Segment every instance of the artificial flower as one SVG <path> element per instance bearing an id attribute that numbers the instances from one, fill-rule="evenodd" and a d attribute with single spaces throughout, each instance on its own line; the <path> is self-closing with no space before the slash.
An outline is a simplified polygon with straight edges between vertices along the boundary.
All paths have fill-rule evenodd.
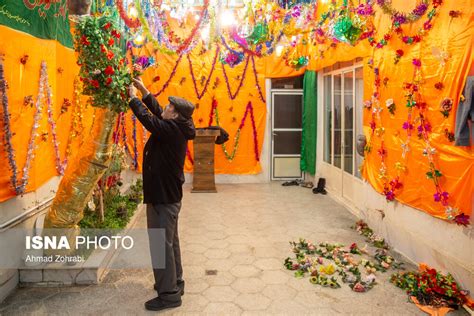
<path id="1" fill-rule="evenodd" d="M 118 39 L 120 39 L 121 35 L 120 33 L 115 30 L 112 30 L 111 35 Z"/>
<path id="2" fill-rule="evenodd" d="M 442 90 L 444 88 L 444 84 L 442 82 L 438 82 L 433 86 L 438 90 Z"/>
<path id="3" fill-rule="evenodd" d="M 91 80 L 90 82 L 93 87 L 98 88 L 99 88 L 99 84 L 98 80 Z"/>
<path id="4" fill-rule="evenodd" d="M 113 59 L 115 55 L 112 51 L 108 51 L 106 57 L 107 55 L 107 59 L 109 60 L 112 60 Z"/>
<path id="5" fill-rule="evenodd" d="M 366 292 L 366 290 L 364 286 L 359 282 L 358 282 L 352 287 L 353 291 L 363 293 L 361 292 Z"/>
<path id="6" fill-rule="evenodd" d="M 105 74 L 109 76 L 115 74 L 115 72 L 112 66 L 109 65 L 109 67 L 108 65 L 104 71 Z"/>
<path id="7" fill-rule="evenodd" d="M 86 35 L 82 35 L 81 40 L 81 44 L 85 45 L 87 46 L 91 44 Z"/>
<path id="8" fill-rule="evenodd" d="M 462 213 L 454 217 L 454 222 L 458 225 L 466 226 L 467 227 L 470 223 L 470 216 L 463 213 Z"/>

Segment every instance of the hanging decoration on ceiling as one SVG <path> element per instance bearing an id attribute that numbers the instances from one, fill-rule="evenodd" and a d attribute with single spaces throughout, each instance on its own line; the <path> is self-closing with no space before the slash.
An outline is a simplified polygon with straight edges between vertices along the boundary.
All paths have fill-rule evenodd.
<path id="1" fill-rule="evenodd" d="M 428 12 L 429 6 L 429 1 L 423 0 L 411 13 L 407 14 L 399 12 L 393 9 L 387 0 L 377 0 L 377 3 L 383 8 L 389 8 L 384 10 L 385 13 L 390 15 L 392 23 L 389 29 L 379 41 L 374 38 L 374 31 L 368 39 L 370 44 L 376 48 L 382 48 L 387 45 L 389 40 L 396 34 L 405 44 L 410 45 L 421 42 L 422 38 L 427 35 L 433 26 L 433 20 L 437 15 L 437 8 L 442 5 L 442 0 L 432 0 L 431 3 L 432 8 Z M 420 19 L 427 11 L 427 19 L 414 35 L 406 35 L 402 29 L 402 25 L 412 23 Z"/>
<path id="2" fill-rule="evenodd" d="M 344 0 L 343 5 L 341 9 L 338 17 L 334 20 L 330 22 L 329 27 L 329 34 L 335 39 L 340 42 L 347 43 L 351 45 L 355 45 L 358 41 L 363 31 L 364 21 L 358 17 L 360 15 L 355 14 L 348 0 Z"/>

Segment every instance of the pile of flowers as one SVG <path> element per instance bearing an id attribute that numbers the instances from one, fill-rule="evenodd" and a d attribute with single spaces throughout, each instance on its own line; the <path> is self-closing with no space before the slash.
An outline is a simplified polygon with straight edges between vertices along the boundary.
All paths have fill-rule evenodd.
<path id="1" fill-rule="evenodd" d="M 376 250 L 374 255 L 370 254 L 366 246 L 360 249 L 356 243 L 354 243 L 347 247 L 339 243 L 324 243 L 314 244 L 301 238 L 298 242 L 292 241 L 290 244 L 295 255 L 295 259 L 289 257 L 285 259 L 284 266 L 289 270 L 295 271 L 295 277 L 301 278 L 309 274 L 309 281 L 314 284 L 332 288 L 341 288 L 341 283 L 346 283 L 354 292 L 366 292 L 372 288 L 376 283 L 376 272 L 387 272 L 390 268 L 394 269 L 398 269 L 402 268 L 402 263 L 396 261 L 393 257 L 389 255 L 387 249 L 381 248 Z"/>
<path id="2" fill-rule="evenodd" d="M 75 49 L 78 54 L 77 64 L 81 67 L 79 75 L 80 79 L 83 83 L 83 93 L 92 97 L 92 105 L 98 107 L 105 108 L 109 108 L 117 112 L 125 112 L 127 109 L 127 102 L 128 98 L 127 89 L 131 82 L 131 78 L 125 63 L 125 51 L 120 48 L 119 43 L 121 35 L 114 23 L 114 17 L 104 15 L 99 17 L 91 16 L 84 17 L 76 26 L 75 41 Z"/>
<path id="3" fill-rule="evenodd" d="M 393 274 L 391 278 L 391 282 L 398 287 L 406 291 L 408 295 L 416 298 L 421 305 L 428 305 L 436 307 L 447 307 L 457 309 L 467 301 L 468 292 L 461 289 L 455 280 L 450 274 L 444 275 L 436 270 L 434 269 L 426 268 L 418 272 L 408 272 Z"/>
<path id="4" fill-rule="evenodd" d="M 383 249 L 388 250 L 390 246 L 388 246 L 383 238 L 375 234 L 371 228 L 362 220 L 358 220 L 352 228 L 356 230 L 359 234 L 364 236 L 368 239 L 366 241 L 373 245 L 374 247 Z"/>

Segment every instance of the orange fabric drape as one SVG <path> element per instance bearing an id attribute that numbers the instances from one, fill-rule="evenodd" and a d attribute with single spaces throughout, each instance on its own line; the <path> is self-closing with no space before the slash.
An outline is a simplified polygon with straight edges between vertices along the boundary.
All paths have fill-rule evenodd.
<path id="1" fill-rule="evenodd" d="M 22 177 L 32 128 L 35 105 L 30 107 L 23 104 L 25 97 L 31 95 L 35 104 L 38 97 L 41 62 L 45 61 L 47 65 L 49 82 L 52 92 L 52 114 L 55 122 L 60 152 L 61 162 L 65 157 L 73 114 L 70 106 L 68 111 L 61 115 L 61 108 L 65 98 L 73 102 L 74 81 L 79 70 L 73 50 L 66 48 L 55 41 L 39 39 L 25 33 L 14 30 L 4 26 L 0 26 L 0 38 L 4 39 L 0 51 L 4 56 L 4 64 L 5 78 L 9 86 L 7 93 L 12 134 L 12 144 L 18 171 L 17 179 L 19 183 Z M 35 142 L 34 156 L 29 173 L 27 191 L 33 191 L 57 174 L 55 155 L 51 128 L 48 122 L 48 118 L 46 102 L 42 102 L 42 112 Z M 4 121 L 2 120 L 0 131 L 1 146 L 0 155 L 0 202 L 15 196 L 15 192 L 10 182 L 12 171 L 8 162 L 8 156 L 4 146 Z M 72 140 L 70 162 L 78 151 L 83 138 L 90 128 L 92 117 L 92 110 L 89 106 L 84 112 L 82 119 L 84 130 L 83 134 L 75 136 Z M 20 60 L 24 55 L 28 55 L 28 59 L 25 65 L 20 64 Z M 3 119 L 3 107 L 0 111 Z"/>
<path id="2" fill-rule="evenodd" d="M 387 154 L 386 162 L 389 178 L 396 176 L 395 163 L 401 160 L 401 142 L 405 140 L 406 135 L 401 127 L 407 116 L 403 87 L 403 83 L 411 80 L 413 72 L 412 58 L 421 59 L 423 79 L 422 94 L 429 107 L 428 118 L 433 128 L 431 135 L 431 145 L 436 148 L 435 165 L 443 174 L 440 184 L 445 191 L 449 192 L 451 205 L 459 208 L 466 214 L 472 214 L 472 195 L 474 191 L 473 153 L 471 148 L 456 147 L 445 137 L 444 130 L 454 131 L 455 114 L 466 76 L 472 66 L 473 16 L 473 0 L 446 0 L 439 9 L 431 30 L 423 38 L 422 43 L 409 46 L 402 43 L 395 34 L 386 47 L 374 51 L 365 39 L 354 47 L 344 44 L 331 47 L 308 45 L 300 49 L 311 57 L 307 70 L 317 70 L 335 63 L 362 57 L 364 64 L 364 96 L 368 101 L 373 90 L 373 71 L 368 65 L 369 59 L 373 58 L 373 64 L 380 69 L 381 78 L 388 77 L 387 85 L 380 88 L 380 102 L 383 107 L 386 99 L 393 98 L 397 107 L 395 115 L 390 115 L 385 108 L 381 115 L 382 123 L 385 130 L 384 141 Z M 54 95 L 54 113 L 56 119 L 62 158 L 70 125 L 70 113 L 65 113 L 58 118 L 63 98 L 72 98 L 72 82 L 77 72 L 73 52 L 51 41 L 41 40 L 0 26 L 0 37 L 8 39 L 0 49 L 5 55 L 6 76 L 10 86 L 8 94 L 12 116 L 13 140 L 20 178 L 31 130 L 33 109 L 22 106 L 24 95 L 37 95 L 40 61 L 46 59 Z M 230 133 L 230 141 L 226 144 L 228 152 L 232 152 L 235 135 L 248 103 L 252 102 L 257 133 L 259 155 L 262 147 L 265 127 L 266 107 L 259 97 L 251 60 L 245 73 L 245 79 L 237 97 L 233 101 L 229 97 L 221 63 L 217 61 L 214 71 L 209 81 L 206 94 L 198 100 L 190 73 L 187 57 L 183 56 L 168 87 L 158 98 L 162 104 L 166 104 L 168 95 L 179 95 L 187 98 L 199 105 L 194 114 L 195 126 L 202 127 L 208 126 L 213 98 L 217 100 L 217 106 L 221 125 Z M 416 130 L 411 141 L 411 150 L 406 159 L 407 172 L 401 175 L 404 188 L 396 192 L 399 201 L 439 217 L 445 217 L 443 206 L 433 201 L 435 190 L 433 182 L 426 178 L 427 160 L 422 154 L 424 142 L 416 138 Z M 225 158 L 222 148 L 216 147 L 216 173 L 253 174 L 261 171 L 261 165 L 255 160 L 254 139 L 250 113 L 240 134 L 239 145 L 235 159 L 231 162 Z M 28 190 L 34 190 L 56 173 L 52 141 L 41 141 L 38 137 L 36 155 L 30 174 Z M 178 56 L 153 53 L 158 65 L 147 70 L 143 79 L 153 93 L 159 91 L 170 76 Z M 286 66 L 282 59 L 273 56 L 255 60 L 258 81 L 265 94 L 264 77 L 275 78 L 302 74 L 304 69 L 298 71 Z M 209 51 L 201 54 L 199 45 L 190 55 L 196 81 L 198 93 L 202 92 L 209 77 L 216 48 L 214 44 Z M 377 191 L 382 192 L 383 183 L 378 177 L 380 158 L 377 153 L 382 138 L 374 137 L 372 145 L 373 149 L 364 162 L 363 175 Z M 127 143 L 129 151 L 133 157 L 136 147 L 140 163 L 144 140 L 143 129 L 137 121 L 135 146 L 132 120 L 130 111 L 126 116 Z M 0 201 L 10 198 L 14 194 L 9 185 L 10 173 L 4 151 L 1 151 L 0 162 L 6 172 L 0 174 Z M 245 61 L 234 68 L 225 65 L 232 93 L 236 93 L 245 66 Z M 390 26 L 390 18 L 375 5 L 376 12 L 374 23 L 377 32 L 375 36 L 379 40 Z M 445 119 L 440 113 L 439 104 L 444 96 L 454 99 L 454 106 L 449 117 Z M 410 26 L 403 26 L 405 33 L 412 35 L 421 27 L 426 17 Z M 393 6 L 405 12 L 412 10 L 412 5 L 400 0 L 393 0 Z M 31 57 L 22 72 L 21 82 L 19 57 L 26 53 Z M 364 132 L 369 135 L 370 112 L 364 109 Z M 403 49 L 405 54 L 396 66 L 393 61 L 396 49 Z M 87 109 L 84 118 L 87 126 L 92 121 L 92 109 Z M 436 51 L 446 53 L 448 57 L 443 67 Z M 448 14 L 452 10 L 462 10 L 461 17 L 453 18 Z M 435 82 L 442 82 L 445 87 L 442 91 L 434 89 Z M 134 54 L 150 55 L 145 49 L 135 49 Z M 327 5 L 319 4 L 318 16 L 327 9 Z M 40 131 L 48 126 L 44 115 Z M 187 172 L 193 168 L 188 159 L 185 166 Z M 60 76 L 56 69 L 60 66 L 66 70 Z M 178 36 L 185 37 L 187 30 Z"/>
<path id="3" fill-rule="evenodd" d="M 423 150 L 426 146 L 425 142 L 417 137 L 416 126 L 410 141 L 410 150 L 405 161 L 402 157 L 401 143 L 406 141 L 406 133 L 401 126 L 407 119 L 407 113 L 405 93 L 403 86 L 405 82 L 411 82 L 414 69 L 412 62 L 413 58 L 420 58 L 423 81 L 420 86 L 422 96 L 428 107 L 427 118 L 432 127 L 429 144 L 437 150 L 434 156 L 435 167 L 444 175 L 440 179 L 441 188 L 449 193 L 450 205 L 459 209 L 466 214 L 472 214 L 474 187 L 474 153 L 471 147 L 456 147 L 445 135 L 445 131 L 454 132 L 456 111 L 465 81 L 472 63 L 472 47 L 474 31 L 473 4 L 471 0 L 463 1 L 444 1 L 434 22 L 433 29 L 425 36 L 420 44 L 410 46 L 406 45 L 397 37 L 391 39 L 387 48 L 376 50 L 373 56 L 374 66 L 379 68 L 381 81 L 388 77 L 388 84 L 380 86 L 380 103 L 384 109 L 381 114 L 382 124 L 385 129 L 384 142 L 387 153 L 385 162 L 390 180 L 397 175 L 395 164 L 399 161 L 407 167 L 407 171 L 400 176 L 404 188 L 396 192 L 397 200 L 437 217 L 446 218 L 445 209 L 439 202 L 435 202 L 433 196 L 436 191 L 433 181 L 427 178 L 426 174 L 429 170 L 429 161 L 423 154 Z M 372 145 L 372 152 L 365 157 L 363 175 L 377 191 L 383 192 L 383 181 L 378 178 L 381 160 L 377 152 L 383 138 L 375 136 Z M 365 100 L 369 100 L 373 90 L 374 72 L 368 65 L 366 57 L 364 65 L 364 92 Z M 446 97 L 452 98 L 454 105 L 448 118 L 444 118 L 440 111 L 440 101 Z M 386 15 L 379 14 L 380 18 L 377 22 L 377 29 L 383 30 L 388 28 L 390 21 Z M 370 110 L 364 110 L 364 130 L 368 138 L 371 131 L 369 126 L 371 119 Z M 385 106 L 385 100 L 391 98 L 396 102 L 396 112 L 391 116 Z M 393 61 L 396 49 L 404 49 L 404 55 L 396 66 Z M 420 20 L 405 32 L 413 34 L 422 26 L 424 19 Z M 462 16 L 458 18 L 449 17 L 450 10 L 462 10 Z M 444 87 L 441 91 L 434 88 L 437 82 L 442 82 Z M 445 64 L 440 61 L 440 51 L 447 56 Z"/>

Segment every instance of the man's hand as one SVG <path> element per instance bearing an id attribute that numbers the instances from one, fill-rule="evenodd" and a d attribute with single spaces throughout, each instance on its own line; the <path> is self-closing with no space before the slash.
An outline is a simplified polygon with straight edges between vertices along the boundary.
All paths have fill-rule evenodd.
<path id="1" fill-rule="evenodd" d="M 145 97 L 149 92 L 147 88 L 145 86 L 141 78 L 139 77 L 137 78 L 133 78 L 133 85 L 141 92 L 143 97 Z"/>
<path id="2" fill-rule="evenodd" d="M 129 94 L 130 98 L 135 98 L 137 97 L 136 93 L 137 95 L 137 90 L 133 84 L 129 86 Z"/>

